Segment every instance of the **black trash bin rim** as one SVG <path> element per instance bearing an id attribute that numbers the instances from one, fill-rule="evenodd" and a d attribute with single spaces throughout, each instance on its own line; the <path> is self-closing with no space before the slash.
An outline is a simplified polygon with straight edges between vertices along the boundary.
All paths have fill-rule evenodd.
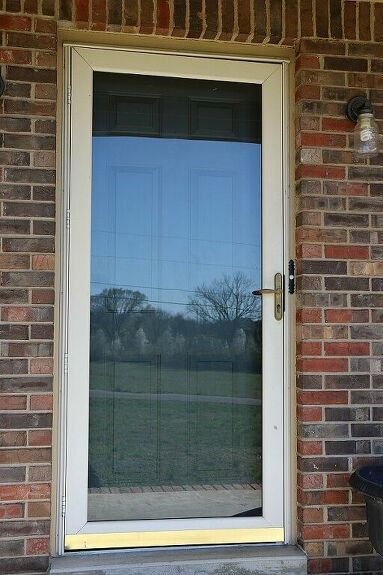
<path id="1" fill-rule="evenodd" d="M 368 465 L 360 468 L 353 473 L 349 480 L 351 486 L 363 494 L 378 499 L 383 500 L 383 465 Z"/>

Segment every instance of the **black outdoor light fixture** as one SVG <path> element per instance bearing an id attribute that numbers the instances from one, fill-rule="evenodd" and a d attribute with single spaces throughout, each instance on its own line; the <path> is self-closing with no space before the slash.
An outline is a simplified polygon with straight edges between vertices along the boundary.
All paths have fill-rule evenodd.
<path id="1" fill-rule="evenodd" d="M 376 156 L 379 152 L 379 133 L 378 126 L 375 120 L 372 105 L 365 95 L 361 95 L 353 98 L 347 103 L 346 114 L 349 119 L 356 124 L 354 131 L 354 150 L 356 155 L 361 158 L 367 158 Z"/>
<path id="2" fill-rule="evenodd" d="M 0 73 L 0 98 L 3 94 L 5 89 L 5 83 Z"/>

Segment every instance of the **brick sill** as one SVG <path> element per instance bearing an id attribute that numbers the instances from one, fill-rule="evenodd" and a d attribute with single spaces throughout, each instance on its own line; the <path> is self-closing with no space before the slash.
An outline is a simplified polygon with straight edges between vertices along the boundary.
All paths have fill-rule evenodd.
<path id="1" fill-rule="evenodd" d="M 303 551 L 294 545 L 237 545 L 230 546 L 195 548 L 167 548 L 144 550 L 125 550 L 117 552 L 103 552 L 69 553 L 64 556 L 52 559 L 49 574 L 56 575 L 233 575 L 307 575 L 307 558 Z"/>

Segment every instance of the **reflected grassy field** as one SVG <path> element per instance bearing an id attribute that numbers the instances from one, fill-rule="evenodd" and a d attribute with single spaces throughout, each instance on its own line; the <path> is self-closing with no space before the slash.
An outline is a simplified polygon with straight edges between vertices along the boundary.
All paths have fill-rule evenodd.
<path id="1" fill-rule="evenodd" d="M 110 392 L 104 397 L 90 395 L 90 461 L 92 469 L 101 486 L 129 487 L 134 486 L 223 484 L 260 482 L 261 476 L 262 411 L 260 405 L 234 403 L 231 398 L 261 399 L 261 379 L 259 375 L 241 372 L 233 374 L 232 369 L 219 371 L 208 369 L 183 370 L 167 367 L 158 368 L 153 362 L 114 363 L 105 364 L 91 363 L 91 390 L 117 391 L 116 397 Z M 145 397 L 124 398 L 121 392 L 138 394 L 143 393 Z M 176 401 L 162 394 L 180 394 Z M 207 401 L 196 401 L 196 396 L 203 396 Z M 223 403 L 214 398 L 228 398 Z"/>
<path id="2" fill-rule="evenodd" d="M 100 362 L 90 362 L 90 389 L 121 391 L 127 391 L 137 393 L 160 389 L 162 393 L 196 393 L 217 396 L 226 396 L 245 397 L 257 399 L 262 399 L 262 379 L 260 374 L 232 370 L 232 362 L 199 362 L 213 365 L 212 369 L 203 369 L 199 364 L 196 368 L 193 364 L 190 369 L 185 369 L 163 365 L 159 367 L 156 358 L 150 361 Z M 215 365 L 221 366 L 227 364 L 226 369 L 215 369 Z"/>

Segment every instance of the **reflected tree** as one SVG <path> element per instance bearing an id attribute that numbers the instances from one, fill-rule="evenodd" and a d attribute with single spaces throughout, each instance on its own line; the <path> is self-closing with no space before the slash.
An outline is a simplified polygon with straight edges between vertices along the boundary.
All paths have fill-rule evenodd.
<path id="1" fill-rule="evenodd" d="M 221 360 L 232 360 L 235 356 L 239 368 L 244 371 L 260 370 L 261 354 L 262 329 L 259 299 L 251 294 L 251 281 L 245 274 L 238 272 L 231 276 L 225 275 L 209 284 L 202 284 L 196 287 L 188 303 L 188 314 L 172 313 L 159 307 L 152 307 L 144 293 L 128 289 L 118 288 L 108 288 L 91 297 L 91 357 L 93 361 L 126 361 L 133 358 L 149 358 L 159 353 L 170 367 L 183 367 L 188 356 L 211 357 Z"/>
<path id="2" fill-rule="evenodd" d="M 194 294 L 189 301 L 189 311 L 200 321 L 210 322 L 223 321 L 228 321 L 232 322 L 236 320 L 245 319 L 257 320 L 260 316 L 260 307 L 258 299 L 253 296 L 251 292 L 251 281 L 241 272 L 237 272 L 231 276 L 225 275 L 220 279 L 215 280 L 209 285 L 204 283 L 194 289 Z"/>
<path id="3" fill-rule="evenodd" d="M 135 312 L 141 312 L 149 308 L 146 297 L 143 292 L 120 288 L 107 288 L 98 294 L 91 296 L 91 312 L 93 316 L 93 327 L 96 327 L 99 322 L 105 332 L 114 345 L 118 345 L 127 322 L 131 318 L 131 314 Z"/>

